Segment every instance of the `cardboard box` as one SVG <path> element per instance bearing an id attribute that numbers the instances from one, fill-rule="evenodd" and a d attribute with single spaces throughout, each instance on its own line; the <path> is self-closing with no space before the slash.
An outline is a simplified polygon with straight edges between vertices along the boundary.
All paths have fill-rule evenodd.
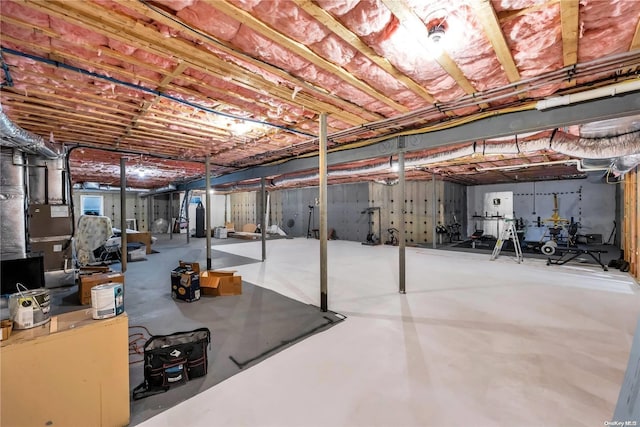
<path id="1" fill-rule="evenodd" d="M 221 227 L 216 227 L 214 230 L 214 238 L 220 239 L 224 239 L 228 238 L 228 232 L 227 228 Z"/>
<path id="2" fill-rule="evenodd" d="M 91 304 L 91 289 L 98 285 L 110 282 L 115 282 L 124 284 L 124 275 L 120 272 L 98 272 L 90 274 L 82 274 L 82 270 L 79 277 L 78 295 L 81 305 L 87 305 Z"/>
<path id="3" fill-rule="evenodd" d="M 171 292 L 172 298 L 188 302 L 191 302 L 199 300 L 201 295 L 200 284 L 200 269 L 198 263 L 191 263 L 180 261 L 179 265 L 180 266 L 171 271 Z"/>
<path id="4" fill-rule="evenodd" d="M 214 296 L 225 296 L 238 295 L 242 294 L 242 280 L 241 276 L 236 276 L 234 271 L 205 271 L 200 274 L 200 284 L 203 295 Z"/>

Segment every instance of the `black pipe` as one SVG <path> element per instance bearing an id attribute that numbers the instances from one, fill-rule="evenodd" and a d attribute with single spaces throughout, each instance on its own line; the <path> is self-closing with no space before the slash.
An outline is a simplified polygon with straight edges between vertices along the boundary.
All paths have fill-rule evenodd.
<path id="1" fill-rule="evenodd" d="M 49 203 L 49 178 L 48 167 L 45 163 L 44 169 L 45 169 L 44 185 L 45 199 L 45 204 L 48 205 Z"/>
<path id="2" fill-rule="evenodd" d="M 62 177 L 61 183 L 62 187 L 62 205 L 66 205 L 66 171 L 64 170 L 61 171 Z"/>

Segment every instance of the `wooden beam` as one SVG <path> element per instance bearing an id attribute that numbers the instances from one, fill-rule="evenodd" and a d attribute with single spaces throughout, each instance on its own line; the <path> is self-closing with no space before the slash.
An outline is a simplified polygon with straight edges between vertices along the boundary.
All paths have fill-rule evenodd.
<path id="1" fill-rule="evenodd" d="M 494 8 L 489 0 L 475 0 L 471 3 L 481 24 L 486 35 L 493 47 L 497 57 L 500 62 L 509 81 L 513 83 L 521 79 L 519 72 L 507 43 Z"/>
<path id="2" fill-rule="evenodd" d="M 629 48 L 629 51 L 640 49 L 640 18 L 638 18 L 638 20 L 633 38 Z"/>
<path id="3" fill-rule="evenodd" d="M 419 84 L 401 72 L 385 58 L 380 56 L 354 33 L 344 26 L 329 13 L 315 4 L 312 0 L 293 0 L 297 5 L 343 40 L 392 76 L 402 83 L 408 88 L 427 101 L 431 103 L 436 103 L 435 98 Z"/>
<path id="4" fill-rule="evenodd" d="M 261 87 L 272 96 L 286 103 L 295 104 L 312 111 L 328 111 L 350 124 L 362 124 L 367 120 L 351 112 L 355 110 L 370 117 L 380 118 L 380 115 L 373 115 L 354 105 L 343 101 L 339 106 L 322 101 L 321 97 L 332 98 L 329 93 L 318 91 L 312 95 L 296 89 L 301 86 L 293 81 L 291 86 L 274 83 L 254 74 L 235 64 L 221 59 L 202 46 L 197 46 L 183 39 L 173 38 L 168 41 L 156 29 L 141 22 L 103 9 L 96 5 L 83 2 L 64 2 L 52 0 L 45 3 L 31 0 L 19 0 L 24 6 L 59 18 L 126 44 L 137 47 L 167 59 L 181 58 L 196 70 L 222 78 L 233 84 L 254 91 Z M 127 7 L 134 8 L 141 5 L 139 2 L 122 2 Z M 181 31 L 186 29 L 180 27 Z"/>
<path id="5" fill-rule="evenodd" d="M 578 40 L 579 13 L 579 0 L 561 0 L 560 6 L 562 30 L 563 52 L 564 67 L 574 65 L 577 63 Z"/>
<path id="6" fill-rule="evenodd" d="M 403 1 L 393 0 L 381 0 L 385 5 L 396 17 L 399 21 L 427 51 L 431 51 L 426 42 L 429 38 L 428 30 L 424 22 Z M 455 62 L 445 51 L 433 56 L 438 63 L 456 82 L 467 94 L 475 94 L 477 91 L 469 81 Z M 488 108 L 488 104 L 484 103 L 479 105 L 482 108 Z"/>
<path id="7" fill-rule="evenodd" d="M 148 110 L 160 100 L 160 96 L 156 96 L 152 101 L 144 101 L 142 106 L 137 114 L 132 119 L 130 123 L 124 131 L 121 137 L 116 140 L 116 148 L 120 145 L 122 139 L 130 134 L 131 130 L 137 126 L 138 120 L 146 114 Z M 170 73 L 164 77 L 156 89 L 160 91 L 166 87 L 174 78 L 182 74 L 187 69 L 188 65 L 184 62 L 179 62 L 175 69 Z"/>
<path id="8" fill-rule="evenodd" d="M 293 88 L 303 88 L 297 93 L 297 89 L 281 98 L 290 104 L 307 106 L 299 101 L 309 101 L 315 108 L 307 108 L 315 112 L 326 111 L 340 118 L 340 106 L 345 114 L 358 114 L 353 122 L 341 118 L 345 123 L 360 124 L 370 121 L 374 121 L 383 118 L 381 114 L 374 113 L 331 94 L 322 89 L 308 83 L 277 67 L 271 65 L 242 53 L 224 41 L 217 39 L 209 34 L 204 35 L 203 33 L 180 24 L 178 19 L 174 17 L 168 17 L 138 0 L 117 0 L 127 7 L 169 27 L 188 34 L 201 41 L 209 44 L 213 41 L 216 49 L 229 56 L 237 59 L 242 62 L 264 70 L 289 82 Z M 236 67 L 241 81 L 247 81 L 246 73 L 254 74 L 252 70 L 248 70 L 240 66 Z M 220 77 L 226 79 L 234 74 L 232 70 L 225 69 Z M 331 99 L 331 104 L 326 104 L 320 99 Z M 265 88 L 270 94 L 274 94 L 274 88 Z M 203 72 L 212 72 L 211 67 L 203 70 Z M 252 85 L 253 90 L 261 85 Z M 276 85 L 275 89 L 282 89 L 280 85 Z M 228 63 L 225 59 L 224 64 Z"/>
<path id="9" fill-rule="evenodd" d="M 233 5 L 224 0 L 203 0 L 208 4 L 227 15 L 241 22 L 243 26 L 250 28 L 259 34 L 273 41 L 282 47 L 310 62 L 312 64 L 325 71 L 338 77 L 347 83 L 373 98 L 389 106 L 399 112 L 408 112 L 409 109 L 377 91 L 364 81 L 360 80 L 343 68 L 324 59 L 304 45 L 273 29 L 244 10 Z"/>

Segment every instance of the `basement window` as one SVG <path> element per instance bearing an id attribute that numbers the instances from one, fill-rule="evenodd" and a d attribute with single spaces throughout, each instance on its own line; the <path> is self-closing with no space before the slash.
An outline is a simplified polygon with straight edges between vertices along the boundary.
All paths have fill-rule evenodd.
<path id="1" fill-rule="evenodd" d="M 81 211 L 83 215 L 94 215 L 103 216 L 103 196 L 91 195 L 81 195 Z"/>

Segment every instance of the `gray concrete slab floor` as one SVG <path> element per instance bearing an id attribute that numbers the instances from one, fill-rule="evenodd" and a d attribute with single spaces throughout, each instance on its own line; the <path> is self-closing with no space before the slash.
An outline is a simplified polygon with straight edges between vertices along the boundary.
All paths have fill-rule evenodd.
<path id="1" fill-rule="evenodd" d="M 145 427 L 192 426 L 414 426 L 466 425 L 481 426 L 598 426 L 611 419 L 625 371 L 640 308 L 640 292 L 637 284 L 628 274 L 615 270 L 605 272 L 597 265 L 570 264 L 547 267 L 545 260 L 528 258 L 520 265 L 507 255 L 490 262 L 489 255 L 407 247 L 407 294 L 398 294 L 398 248 L 384 245 L 372 247 L 345 241 L 328 242 L 329 309 L 347 315 L 347 320 L 286 350 L 141 424 Z M 267 261 L 234 267 L 245 280 L 305 303 L 319 305 L 319 241 L 300 238 L 267 242 Z M 230 254 L 259 260 L 262 246 L 258 240 L 215 248 Z"/>

